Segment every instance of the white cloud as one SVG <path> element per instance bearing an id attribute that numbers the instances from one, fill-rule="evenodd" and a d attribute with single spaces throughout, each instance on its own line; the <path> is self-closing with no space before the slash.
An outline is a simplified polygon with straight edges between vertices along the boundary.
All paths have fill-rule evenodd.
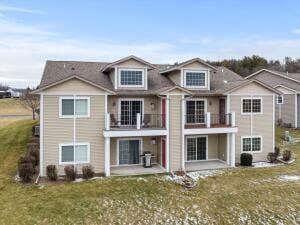
<path id="1" fill-rule="evenodd" d="M 299 34 L 300 34 L 300 28 L 296 28 L 298 29 L 294 29 L 293 28 L 292 33 Z"/>
<path id="2" fill-rule="evenodd" d="M 20 87 L 33 86 L 38 84 L 42 74 L 44 65 L 46 60 L 71 60 L 94 61 L 113 61 L 132 54 L 154 63 L 171 63 L 178 62 L 195 57 L 212 60 L 220 60 L 226 58 L 240 58 L 246 55 L 258 54 L 269 59 L 282 59 L 286 56 L 299 57 L 300 47 L 300 39 L 281 39 L 243 38 L 200 38 L 189 36 L 175 40 L 171 43 L 161 42 L 131 43 L 117 43 L 111 40 L 89 39 L 84 39 L 80 37 L 76 37 L 70 38 L 62 34 L 54 32 L 41 25 L 29 25 L 24 23 L 12 21 L 5 17 L 0 17 L 0 83 L 8 84 L 14 87 Z"/>
<path id="3" fill-rule="evenodd" d="M 11 6 L 0 4 L 0 12 L 19 12 L 23 13 L 38 14 L 42 14 L 42 12 L 37 10 L 33 10 L 21 8 Z"/>

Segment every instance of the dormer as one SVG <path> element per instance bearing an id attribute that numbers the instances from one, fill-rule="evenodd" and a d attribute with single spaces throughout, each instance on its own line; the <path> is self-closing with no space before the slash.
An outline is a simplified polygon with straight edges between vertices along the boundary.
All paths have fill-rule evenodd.
<path id="1" fill-rule="evenodd" d="M 198 58 L 196 58 L 184 62 L 182 63 L 171 66 L 165 70 L 161 72 L 161 74 L 166 75 L 170 78 L 173 82 L 182 87 L 193 90 L 210 90 L 210 75 L 211 71 L 215 71 L 217 69 L 204 61 Z"/>
<path id="2" fill-rule="evenodd" d="M 128 56 L 130 57 L 123 58 L 115 62 L 109 64 L 105 66 L 101 72 L 108 73 L 111 79 L 115 89 L 128 90 L 148 90 L 148 71 L 156 68 L 151 64 L 137 57 L 133 56 Z"/>

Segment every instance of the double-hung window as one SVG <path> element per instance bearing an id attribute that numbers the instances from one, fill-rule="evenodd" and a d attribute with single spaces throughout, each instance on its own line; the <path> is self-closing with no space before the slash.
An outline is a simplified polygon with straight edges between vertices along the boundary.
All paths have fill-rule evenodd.
<path id="1" fill-rule="evenodd" d="M 144 87 L 144 69 L 119 69 L 119 86 L 122 87 Z"/>
<path id="2" fill-rule="evenodd" d="M 251 136 L 253 137 L 247 136 L 241 137 L 242 152 L 261 152 L 262 150 L 262 137 L 260 136 Z"/>
<path id="3" fill-rule="evenodd" d="M 251 98 L 242 98 L 241 107 L 242 112 L 241 113 L 242 115 L 253 114 L 261 114 L 262 112 L 262 98 L 258 97 L 253 97 Z"/>
<path id="4" fill-rule="evenodd" d="M 188 88 L 206 88 L 207 86 L 207 72 L 205 71 L 201 71 L 185 70 L 184 73 L 184 86 Z"/>
<path id="5" fill-rule="evenodd" d="M 283 104 L 283 95 L 280 95 L 276 96 L 276 103 L 279 104 Z"/>
<path id="6" fill-rule="evenodd" d="M 76 97 L 69 97 L 65 96 L 67 97 L 60 97 L 60 103 L 59 112 L 60 118 L 70 118 L 74 117 L 74 112 L 76 117 L 89 117 L 90 115 L 90 98 L 88 97 L 74 96 Z M 75 104 L 74 102 L 75 99 Z"/>
<path id="7" fill-rule="evenodd" d="M 74 144 L 60 144 L 59 147 L 59 163 L 62 164 L 72 164 L 89 163 L 90 161 L 90 147 L 89 143 L 76 143 L 74 149 Z M 75 153 L 74 151 L 75 148 Z"/>

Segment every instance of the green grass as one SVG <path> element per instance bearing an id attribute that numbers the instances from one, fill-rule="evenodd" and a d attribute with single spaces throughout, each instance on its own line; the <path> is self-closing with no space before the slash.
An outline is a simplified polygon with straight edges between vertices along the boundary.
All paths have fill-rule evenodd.
<path id="1" fill-rule="evenodd" d="M 0 115 L 26 115 L 30 116 L 31 114 L 31 112 L 29 108 L 24 108 L 26 107 L 22 106 L 19 100 L 20 99 L 7 98 L 9 99 L 0 99 Z"/>
<path id="2" fill-rule="evenodd" d="M 239 169 L 229 170 L 220 176 L 200 180 L 196 188 L 189 191 L 173 183 L 164 180 L 162 176 L 124 177 L 116 177 L 84 182 L 54 185 L 48 185 L 43 188 L 36 186 L 18 184 L 12 179 L 16 172 L 16 163 L 19 157 L 25 150 L 25 144 L 29 137 L 34 122 L 28 120 L 14 121 L 0 125 L 0 224 L 119 224 L 184 224 L 279 224 L 292 224 L 294 216 L 300 211 L 300 182 L 281 182 L 275 178 L 280 175 L 300 175 L 299 146 L 288 146 L 293 152 L 297 162 L 292 165 L 280 166 L 271 168 L 251 169 Z M 300 137 L 300 131 L 296 131 L 291 134 Z M 278 137 L 279 145 L 284 145 Z M 276 130 L 283 133 L 282 129 Z"/>

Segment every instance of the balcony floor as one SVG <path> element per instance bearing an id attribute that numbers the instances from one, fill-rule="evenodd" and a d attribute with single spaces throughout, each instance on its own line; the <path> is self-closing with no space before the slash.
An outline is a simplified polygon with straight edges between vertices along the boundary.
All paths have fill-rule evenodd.
<path id="1" fill-rule="evenodd" d="M 186 124 L 185 127 L 185 129 L 196 129 L 203 128 L 207 128 L 206 125 L 207 124 Z M 212 128 L 220 128 L 231 127 L 231 125 L 221 124 L 213 124 L 209 127 Z"/>
<path id="2" fill-rule="evenodd" d="M 154 174 L 162 173 L 166 173 L 165 169 L 160 166 L 161 165 L 155 164 L 150 168 L 145 168 L 141 165 L 133 165 L 115 166 L 111 167 L 111 175 L 120 176 L 135 175 Z"/>
<path id="3" fill-rule="evenodd" d="M 220 160 L 209 160 L 207 161 L 201 161 L 189 162 L 185 162 L 185 170 L 188 171 L 195 171 L 202 170 L 217 169 L 230 168 L 230 166 L 224 162 Z"/>

